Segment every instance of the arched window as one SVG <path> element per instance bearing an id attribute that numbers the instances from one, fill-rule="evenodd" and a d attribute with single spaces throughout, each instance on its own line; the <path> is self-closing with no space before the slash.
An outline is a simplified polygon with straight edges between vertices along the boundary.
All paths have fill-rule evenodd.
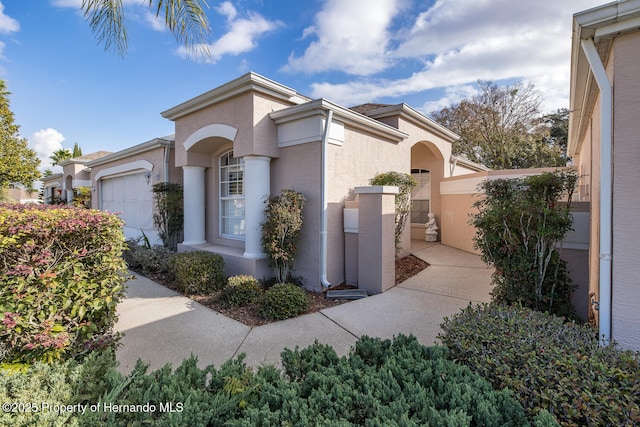
<path id="1" fill-rule="evenodd" d="M 237 239 L 244 239 L 245 232 L 244 228 L 245 224 L 244 174 L 244 159 L 233 157 L 233 151 L 228 151 L 220 157 L 220 235 L 223 237 Z"/>

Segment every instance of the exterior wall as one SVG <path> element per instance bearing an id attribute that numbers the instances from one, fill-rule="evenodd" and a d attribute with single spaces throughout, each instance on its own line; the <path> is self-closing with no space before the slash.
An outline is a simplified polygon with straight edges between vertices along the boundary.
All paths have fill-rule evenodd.
<path id="1" fill-rule="evenodd" d="M 640 317 L 637 312 L 640 305 L 640 265 L 637 258 L 640 235 L 640 167 L 640 82 L 638 78 L 638 70 L 640 66 L 640 31 L 617 37 L 614 44 L 614 57 L 611 61 L 614 65 L 614 123 L 613 136 L 614 144 L 613 213 L 612 318 L 612 337 L 624 347 L 640 350 Z"/>
<path id="2" fill-rule="evenodd" d="M 440 185 L 439 191 L 441 199 L 441 219 L 440 223 L 441 240 L 443 244 L 474 253 L 478 253 L 473 247 L 473 238 L 476 230 L 468 223 L 471 215 L 477 212 L 472 206 L 480 195 L 477 188 L 482 182 L 488 179 L 500 179 L 513 178 L 555 171 L 558 168 L 537 168 L 536 169 L 496 170 L 478 172 L 462 176 L 454 176 L 443 179 Z"/>
<path id="3" fill-rule="evenodd" d="M 271 194 L 279 194 L 282 189 L 292 189 L 303 194 L 307 198 L 303 212 L 303 225 L 294 274 L 302 276 L 308 287 L 317 289 L 321 286 L 319 281 L 320 237 L 319 232 L 321 224 L 320 208 L 321 198 L 320 190 L 321 168 L 321 141 L 280 148 L 280 157 L 271 161 Z M 328 264 L 331 275 L 328 280 L 332 283 L 340 279 L 333 269 L 336 265 L 332 256 Z M 332 240 L 332 232 L 328 242 L 329 247 L 334 248 L 335 244 Z"/>
<path id="4" fill-rule="evenodd" d="M 345 281 L 344 261 L 345 257 L 344 251 L 345 247 L 343 227 L 343 215 L 344 201 L 355 199 L 354 188 L 369 185 L 370 181 L 376 174 L 391 171 L 409 172 L 410 158 L 410 147 L 406 144 L 393 142 L 379 138 L 345 127 L 344 132 L 344 141 L 342 145 L 329 144 L 327 153 L 328 171 L 328 248 L 328 269 L 331 275 L 331 283 L 339 284 Z M 408 240 L 409 225 L 405 228 Z"/>
<path id="5" fill-rule="evenodd" d="M 472 206 L 479 196 L 476 194 L 441 194 L 441 201 L 442 209 L 441 222 L 439 225 L 441 233 L 441 242 L 446 245 L 467 251 L 473 253 L 480 253 L 473 247 L 473 238 L 475 234 L 475 228 L 469 225 L 470 215 L 476 211 Z"/>

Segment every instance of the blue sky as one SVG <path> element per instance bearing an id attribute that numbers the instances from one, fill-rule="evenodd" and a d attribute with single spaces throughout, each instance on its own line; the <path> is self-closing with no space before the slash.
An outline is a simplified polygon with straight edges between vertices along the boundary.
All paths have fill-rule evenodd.
<path id="1" fill-rule="evenodd" d="M 114 151 L 173 133 L 173 123 L 161 117 L 161 112 L 252 70 L 313 98 L 323 97 L 348 107 L 366 102 L 396 103 L 404 102 L 427 114 L 474 94 L 477 79 L 506 83 L 521 80 L 532 83 L 543 93 L 545 113 L 568 107 L 571 27 L 573 13 L 605 3 L 601 0 L 540 0 L 529 2 L 510 0 L 309 0 L 302 1 L 258 0 L 208 1 L 207 14 L 211 24 L 208 61 L 190 59 L 176 41 L 151 14 L 144 0 L 124 0 L 129 34 L 129 52 L 123 59 L 99 46 L 80 10 L 81 0 L 0 0 L 0 78 L 6 81 L 15 118 L 22 134 L 43 160 L 43 168 L 52 152 L 78 143 L 85 154 L 101 150 Z"/>

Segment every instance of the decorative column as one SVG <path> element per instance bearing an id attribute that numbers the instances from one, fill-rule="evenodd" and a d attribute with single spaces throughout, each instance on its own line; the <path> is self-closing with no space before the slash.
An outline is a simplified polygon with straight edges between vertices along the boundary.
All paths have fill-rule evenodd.
<path id="1" fill-rule="evenodd" d="M 265 197 L 270 195 L 270 157 L 249 155 L 243 157 L 245 169 L 244 178 L 245 216 L 245 250 L 243 257 L 251 259 L 261 259 L 266 257 L 262 249 L 261 240 L 261 225 L 264 220 Z"/>
<path id="2" fill-rule="evenodd" d="M 368 186 L 366 187 L 356 187 L 355 191 L 358 195 L 359 204 L 358 221 L 358 287 L 365 290 L 370 294 L 382 293 L 395 285 L 395 196 L 400 192 L 397 186 Z"/>
<path id="3" fill-rule="evenodd" d="M 183 166 L 183 175 L 184 181 L 183 185 L 184 205 L 184 238 L 183 245 L 194 245 L 206 243 L 205 234 L 205 168 L 197 166 Z"/>

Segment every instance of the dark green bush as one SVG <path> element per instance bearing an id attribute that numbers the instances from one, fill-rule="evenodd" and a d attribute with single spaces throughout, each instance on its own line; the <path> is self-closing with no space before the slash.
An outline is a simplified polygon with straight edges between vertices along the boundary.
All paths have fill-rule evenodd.
<path id="1" fill-rule="evenodd" d="M 93 404 L 99 401 L 100 396 L 107 388 L 107 384 L 104 380 L 105 374 L 116 366 L 114 353 L 110 351 L 100 352 L 95 350 L 80 362 L 73 360 L 62 362 L 57 361 L 49 364 L 37 362 L 22 371 L 0 371 L 0 402 L 7 405 L 0 414 L 0 426 L 78 426 L 77 411 L 60 412 L 55 410 L 55 405 Z"/>
<path id="2" fill-rule="evenodd" d="M 278 283 L 265 292 L 261 300 L 259 312 L 261 316 L 267 319 L 275 319 L 280 320 L 294 317 L 304 312 L 308 309 L 309 301 L 306 292 L 295 284 L 287 283 Z"/>
<path id="3" fill-rule="evenodd" d="M 558 245 L 572 226 L 573 219 L 569 211 L 572 194 L 578 177 L 574 171 L 547 173 L 519 178 L 487 180 L 480 185 L 485 194 L 474 205 L 478 210 L 470 222 L 477 230 L 473 245 L 482 252 L 482 260 L 494 268 L 492 301 L 508 304 L 519 304 L 538 310 L 565 316 L 573 315 L 575 311 L 571 302 L 571 295 L 575 287 L 571 282 L 565 261 L 561 259 Z M 562 198 L 568 199 L 567 203 L 559 203 Z"/>
<path id="4" fill-rule="evenodd" d="M 124 251 L 123 256 L 127 264 L 129 269 L 144 275 L 165 274 L 168 272 L 169 264 L 169 259 L 173 253 L 170 250 L 162 246 L 147 247 L 139 245 L 134 241 L 127 241 L 128 250 Z"/>
<path id="5" fill-rule="evenodd" d="M 227 283 L 220 294 L 220 300 L 233 307 L 239 307 L 257 302 L 263 291 L 259 281 L 253 277 L 248 275 L 240 275 L 236 276 L 228 277 Z"/>
<path id="6" fill-rule="evenodd" d="M 174 284 L 179 288 L 181 292 L 196 294 L 208 294 L 222 289 L 225 284 L 224 265 L 224 261 L 220 254 L 204 251 L 175 253 L 171 255 L 169 265 L 170 276 L 174 279 Z"/>
<path id="7" fill-rule="evenodd" d="M 618 349 L 614 346 L 604 347 L 599 345 L 597 334 L 590 326 L 564 322 L 562 318 L 520 307 L 492 305 L 470 306 L 450 319 L 445 319 L 441 329 L 445 332 L 438 337 L 448 349 L 451 358 L 465 365 L 489 380 L 497 388 L 502 389 L 506 387 L 514 391 L 516 397 L 530 414 L 535 414 L 544 409 L 552 413 L 563 426 L 619 426 L 640 424 L 640 355 Z"/>
<path id="8" fill-rule="evenodd" d="M 171 426 L 418 426 L 530 426 L 521 405 L 506 391 L 494 391 L 488 382 L 467 368 L 446 360 L 446 350 L 439 347 L 425 348 L 413 337 L 400 336 L 389 341 L 362 337 L 348 356 L 338 357 L 331 347 L 317 343 L 303 350 L 285 350 L 282 354 L 283 372 L 269 365 L 254 371 L 245 366 L 242 355 L 217 368 L 210 366 L 200 369 L 195 358 L 186 359 L 175 371 L 169 365 L 148 374 L 146 364 L 139 362 L 128 376 L 114 369 L 113 356 L 89 356 L 83 364 L 37 365 L 27 372 L 0 376 L 0 401 L 47 402 L 51 404 L 93 404 L 95 409 L 63 415 L 38 413 L 0 415 L 2 425 L 35 426 L 102 426 L 166 425 Z M 534 420 L 537 427 L 557 425 L 547 412 Z"/>
<path id="9" fill-rule="evenodd" d="M 104 212 L 79 208 L 14 204 L 0 206 L 0 312 L 0 363 L 5 364 L 17 364 L 80 357 L 90 350 L 115 345 L 118 336 L 112 330 L 117 319 L 116 305 L 124 296 L 124 283 L 127 279 L 126 266 L 122 258 L 125 241 L 122 232 L 122 222 L 117 216 Z"/>
<path id="10" fill-rule="evenodd" d="M 446 360 L 444 348 L 427 348 L 419 344 L 414 337 L 399 336 L 393 340 L 384 340 L 362 337 L 348 357 L 339 358 L 331 347 L 317 343 L 303 350 L 284 350 L 282 360 L 288 383 L 274 377 L 266 382 L 264 377 L 259 378 L 259 395 L 244 412 L 244 418 L 229 424 L 233 426 L 278 425 L 355 426 L 525 426 L 529 425 L 523 409 L 508 391 L 495 391 L 488 382 L 467 368 Z M 547 415 L 548 425 L 554 425 Z"/>

